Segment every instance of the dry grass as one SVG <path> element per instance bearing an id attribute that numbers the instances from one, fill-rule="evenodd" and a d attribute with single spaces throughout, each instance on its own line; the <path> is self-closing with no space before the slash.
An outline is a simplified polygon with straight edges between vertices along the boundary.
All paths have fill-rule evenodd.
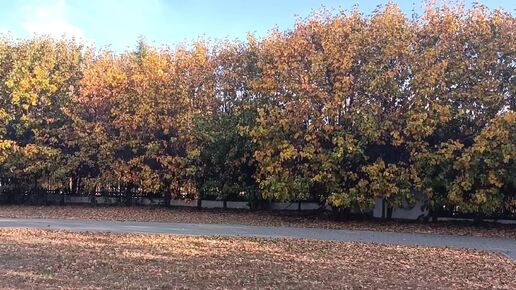
<path id="1" fill-rule="evenodd" d="M 221 288 L 238 289 L 246 288 L 277 289 L 297 288 L 302 289 L 382 288 L 461 289 L 495 288 L 504 289 L 516 289 L 516 263 L 497 254 L 471 250 L 446 249 L 353 243 L 311 241 L 287 239 L 273 240 L 250 238 L 223 238 L 183 237 L 160 235 L 139 235 L 96 233 L 74 233 L 62 231 L 13 229 L 0 229 L 0 288 L 5 289 L 213 289 Z"/>
<path id="2" fill-rule="evenodd" d="M 270 226 L 310 227 L 336 229 L 346 229 L 403 232 L 434 233 L 442 234 L 463 235 L 507 238 L 516 239 L 516 225 L 497 225 L 493 224 L 475 225 L 468 223 L 447 222 L 431 223 L 388 222 L 379 220 L 349 221 L 335 221 L 323 216 L 302 216 L 292 213 L 288 214 L 279 212 L 259 212 L 228 210 L 206 210 L 174 208 L 170 209 L 158 207 L 101 207 L 79 206 L 50 206 L 46 207 L 24 206 L 0 206 L 0 217 L 33 218 L 53 218 L 134 221 L 172 222 L 189 223 L 232 224 L 240 224 Z"/>

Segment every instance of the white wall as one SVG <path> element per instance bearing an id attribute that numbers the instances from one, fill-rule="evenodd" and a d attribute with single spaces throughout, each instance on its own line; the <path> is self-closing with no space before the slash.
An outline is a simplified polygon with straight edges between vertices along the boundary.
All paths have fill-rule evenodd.
<path id="1" fill-rule="evenodd" d="M 423 193 L 416 193 L 415 196 L 416 202 L 411 206 L 405 203 L 402 208 L 393 208 L 392 219 L 399 219 L 416 220 L 422 215 L 428 215 L 428 211 L 426 208 L 424 211 L 421 209 L 424 204 L 426 197 Z M 382 218 L 382 199 L 376 199 L 375 204 L 373 211 L 373 216 L 376 218 Z M 385 213 L 387 211 L 385 208 Z"/>

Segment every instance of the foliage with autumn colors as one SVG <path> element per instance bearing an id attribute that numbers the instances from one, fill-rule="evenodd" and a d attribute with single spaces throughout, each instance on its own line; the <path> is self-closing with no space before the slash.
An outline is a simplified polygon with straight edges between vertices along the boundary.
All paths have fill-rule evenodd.
<path id="1" fill-rule="evenodd" d="M 448 210 L 482 216 L 516 212 L 516 101 L 515 92 L 516 20 L 510 13 L 478 6 L 468 9 L 461 6 L 427 5 L 424 14 L 407 17 L 396 5 L 388 4 L 366 17 L 357 11 L 337 13 L 322 11 L 305 20 L 301 20 L 289 31 L 272 31 L 263 40 L 251 36 L 244 42 L 199 42 L 170 49 L 153 47 L 140 40 L 135 51 L 118 54 L 83 47 L 75 42 L 42 38 L 20 41 L 0 38 L 0 177 L 3 193 L 39 192 L 45 189 L 71 193 L 116 192 L 127 194 L 158 195 L 168 199 L 183 196 L 194 198 L 211 196 L 226 199 L 242 199 L 264 202 L 275 200 L 313 200 L 341 209 L 370 210 L 377 199 L 383 199 L 389 208 L 413 204 L 416 192 L 427 195 L 426 206 L 433 212 Z"/>

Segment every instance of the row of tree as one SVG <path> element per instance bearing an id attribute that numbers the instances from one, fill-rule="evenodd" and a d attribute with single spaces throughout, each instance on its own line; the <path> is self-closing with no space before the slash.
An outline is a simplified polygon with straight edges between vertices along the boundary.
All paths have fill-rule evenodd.
<path id="1" fill-rule="evenodd" d="M 341 208 L 370 209 L 377 198 L 382 198 L 391 208 L 413 202 L 416 191 L 428 196 L 427 206 L 434 212 L 447 208 L 460 212 L 486 215 L 516 212 L 516 22 L 512 14 L 479 7 L 427 7 L 424 15 L 405 16 L 396 5 L 387 5 L 367 17 L 356 11 L 339 13 L 321 12 L 300 22 L 290 31 L 273 31 L 260 41 L 251 36 L 244 42 L 199 42 L 170 49 L 153 47 L 140 40 L 136 51 L 119 54 L 86 48 L 73 41 L 38 38 L 16 42 L 6 37 L 0 39 L 0 184 L 4 192 L 17 193 L 42 189 L 61 190 L 73 193 L 110 192 L 162 194 L 165 198 L 211 196 L 230 199 L 267 200 L 315 200 Z"/>

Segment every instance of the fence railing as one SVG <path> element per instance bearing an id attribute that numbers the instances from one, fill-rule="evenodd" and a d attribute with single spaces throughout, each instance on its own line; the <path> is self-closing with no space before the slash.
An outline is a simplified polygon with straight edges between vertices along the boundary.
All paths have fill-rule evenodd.
<path id="1" fill-rule="evenodd" d="M 299 201 L 285 202 L 273 201 L 258 207 L 249 200 L 231 200 L 209 199 L 200 198 L 199 200 L 188 198 L 165 198 L 164 194 L 153 193 L 131 192 L 112 191 L 92 192 L 80 194 L 72 194 L 65 190 L 42 190 L 37 191 L 13 192 L 12 191 L 0 190 L 0 204 L 7 204 L 50 205 L 64 205 L 68 204 L 97 205 L 165 206 L 180 207 L 195 207 L 209 209 L 261 209 L 291 211 L 332 211 L 331 207 L 312 201 Z M 452 208 L 440 210 L 437 214 L 438 218 L 453 219 L 478 219 L 478 216 L 459 213 Z M 481 217 L 485 220 L 516 220 L 516 216 L 508 211 Z M 356 212 L 355 215 L 360 215 L 373 216 L 373 212 Z M 405 217 L 401 216 L 395 218 L 406 219 L 414 219 L 411 217 Z"/>

